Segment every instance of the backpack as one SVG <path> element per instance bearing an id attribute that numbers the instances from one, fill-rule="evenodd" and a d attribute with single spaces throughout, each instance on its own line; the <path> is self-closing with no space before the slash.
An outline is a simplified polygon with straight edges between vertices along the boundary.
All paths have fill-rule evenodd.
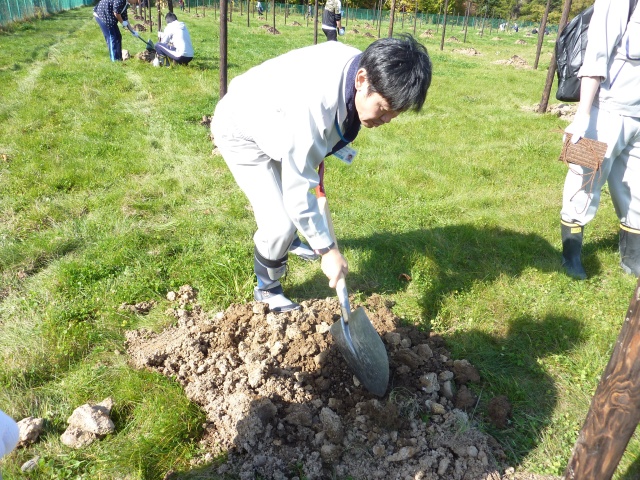
<path id="1" fill-rule="evenodd" d="M 591 6 L 581 12 L 567 24 L 558 37 L 555 46 L 555 52 L 557 67 L 557 72 L 558 86 L 556 94 L 556 98 L 561 101 L 576 102 L 580 100 L 580 79 L 577 75 L 584 61 L 584 56 L 587 44 L 588 29 L 594 8 L 595 7 Z M 629 0 L 630 9 L 629 18 L 634 10 L 638 0 Z"/>

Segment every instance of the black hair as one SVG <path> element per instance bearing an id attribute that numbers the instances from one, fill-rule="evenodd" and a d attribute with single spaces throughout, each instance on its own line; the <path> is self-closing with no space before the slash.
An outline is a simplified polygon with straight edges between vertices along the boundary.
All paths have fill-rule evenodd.
<path id="1" fill-rule="evenodd" d="M 374 41 L 363 53 L 358 68 L 365 68 L 369 87 L 367 94 L 378 93 L 388 102 L 391 109 L 398 112 L 403 112 L 409 110 L 420 111 L 425 101 L 427 92 L 432 80 L 432 65 L 426 48 L 409 34 L 401 34 L 396 38 L 385 38 Z"/>
<path id="2" fill-rule="evenodd" d="M 177 16 L 172 12 L 168 12 L 165 17 L 165 20 L 167 24 L 177 20 Z"/>

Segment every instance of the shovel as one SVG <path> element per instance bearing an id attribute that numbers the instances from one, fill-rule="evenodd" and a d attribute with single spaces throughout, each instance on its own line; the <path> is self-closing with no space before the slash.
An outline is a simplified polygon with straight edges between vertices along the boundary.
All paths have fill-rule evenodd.
<path id="1" fill-rule="evenodd" d="M 148 41 L 145 41 L 138 33 L 133 30 L 131 32 L 133 36 L 139 39 L 144 43 L 146 44 L 146 50 L 150 51 L 154 51 L 155 50 L 153 42 L 152 42 L 150 38 Z"/>
<path id="2" fill-rule="evenodd" d="M 336 289 L 341 308 L 342 315 L 340 320 L 333 323 L 330 331 L 349 367 L 367 390 L 376 395 L 383 396 L 387 389 L 389 374 L 388 356 L 382 340 L 370 321 L 362 307 L 358 307 L 355 311 L 351 312 L 345 281 L 343 277 L 338 280 Z"/>
<path id="3" fill-rule="evenodd" d="M 362 307 L 358 307 L 355 311 L 351 312 L 345 280 L 342 276 L 337 282 L 336 289 L 341 309 L 341 319 L 337 321 L 330 327 L 330 331 L 349 367 L 367 390 L 376 395 L 383 396 L 387 388 L 389 376 L 389 365 L 387 352 L 379 335 L 371 323 L 366 313 Z M 323 180 L 324 174 L 324 161 L 320 168 L 320 184 L 316 189 L 318 205 L 335 243 L 337 245 L 334 229 L 324 190 Z"/>

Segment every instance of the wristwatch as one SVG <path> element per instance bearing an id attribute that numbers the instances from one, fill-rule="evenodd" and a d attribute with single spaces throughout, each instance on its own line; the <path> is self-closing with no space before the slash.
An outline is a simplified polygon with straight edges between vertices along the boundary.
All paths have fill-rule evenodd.
<path id="1" fill-rule="evenodd" d="M 315 253 L 318 255 L 323 255 L 327 253 L 332 249 L 335 247 L 335 242 L 332 242 L 329 246 L 321 249 L 314 249 L 314 253 Z"/>

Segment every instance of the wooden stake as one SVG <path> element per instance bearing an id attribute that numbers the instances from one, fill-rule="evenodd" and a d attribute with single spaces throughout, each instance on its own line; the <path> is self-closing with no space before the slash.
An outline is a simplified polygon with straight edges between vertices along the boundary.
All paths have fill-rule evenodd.
<path id="1" fill-rule="evenodd" d="M 626 316 L 613 352 L 594 395 L 584 424 L 574 447 L 573 454 L 565 471 L 565 479 L 570 480 L 579 479 L 609 480 L 614 473 L 628 443 L 640 420 L 640 279 L 639 279 Z"/>

